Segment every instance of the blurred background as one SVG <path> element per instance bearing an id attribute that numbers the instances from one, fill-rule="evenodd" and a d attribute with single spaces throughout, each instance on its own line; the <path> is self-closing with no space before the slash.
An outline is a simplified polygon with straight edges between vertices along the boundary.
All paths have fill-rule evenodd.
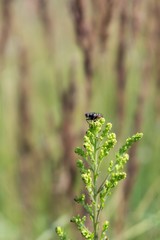
<path id="1" fill-rule="evenodd" d="M 22 0 L 0 0 L 0 240 L 47 240 L 56 239 L 54 226 L 61 225 L 66 227 L 72 239 L 82 239 L 72 224 L 68 225 L 70 217 L 81 210 L 74 203 L 73 198 L 82 188 L 82 184 L 79 174 L 76 169 L 76 158 L 74 148 L 82 145 L 83 135 L 88 127 L 84 116 L 85 112 L 93 111 L 102 113 L 106 120 L 113 123 L 113 131 L 116 132 L 119 144 L 123 143 L 125 138 L 136 132 L 143 132 L 144 136 L 140 143 L 134 146 L 130 152 L 130 160 L 127 167 L 128 177 L 117 189 L 109 199 L 102 218 L 110 220 L 109 237 L 113 240 L 131 240 L 160 239 L 160 196 L 159 192 L 160 178 L 160 78 L 160 1 L 156 0 Z"/>

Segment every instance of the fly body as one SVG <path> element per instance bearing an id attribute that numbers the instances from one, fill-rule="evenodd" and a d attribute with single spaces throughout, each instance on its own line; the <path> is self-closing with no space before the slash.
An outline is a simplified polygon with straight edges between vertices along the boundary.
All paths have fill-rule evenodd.
<path id="1" fill-rule="evenodd" d="M 89 113 L 85 113 L 86 120 L 89 121 L 95 121 L 103 117 L 104 116 L 100 113 L 90 112 Z"/>

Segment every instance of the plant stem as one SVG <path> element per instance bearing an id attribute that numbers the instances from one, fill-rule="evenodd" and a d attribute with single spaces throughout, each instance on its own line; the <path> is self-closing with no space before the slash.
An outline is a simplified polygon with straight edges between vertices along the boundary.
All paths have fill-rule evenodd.
<path id="1" fill-rule="evenodd" d="M 102 183 L 99 187 L 98 192 L 97 190 L 97 194 L 100 193 L 106 181 L 109 180 L 109 179 L 111 175 L 111 174 L 115 168 L 116 162 L 115 162 L 112 168 L 112 170 L 105 178 Z"/>
<path id="2" fill-rule="evenodd" d="M 97 139 L 95 139 L 94 152 L 94 158 L 95 162 L 94 167 L 93 181 L 94 187 L 94 216 L 93 220 L 94 236 L 94 240 L 98 240 L 98 226 L 97 211 L 98 204 L 97 191 L 97 171 L 98 167 L 97 154 Z"/>

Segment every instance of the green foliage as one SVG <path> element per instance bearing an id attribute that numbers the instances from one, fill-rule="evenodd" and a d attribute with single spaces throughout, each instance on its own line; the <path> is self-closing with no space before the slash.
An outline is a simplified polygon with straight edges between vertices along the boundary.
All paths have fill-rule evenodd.
<path id="1" fill-rule="evenodd" d="M 61 240 L 66 240 L 69 238 L 67 238 L 65 233 L 62 229 L 61 227 L 56 227 L 56 232 L 58 236 L 59 236 Z"/>
<path id="2" fill-rule="evenodd" d="M 110 222 L 106 221 L 103 223 L 100 222 L 100 217 L 101 213 L 104 208 L 107 197 L 111 195 L 113 189 L 121 180 L 126 178 L 126 173 L 124 172 L 124 168 L 129 158 L 129 156 L 126 152 L 132 145 L 134 143 L 141 139 L 143 135 L 142 133 L 138 133 L 127 139 L 124 145 L 118 151 L 115 156 L 115 160 L 107 160 L 106 158 L 109 154 L 110 150 L 114 147 L 117 141 L 115 133 L 110 133 L 112 127 L 112 123 L 107 123 L 104 127 L 105 121 L 103 117 L 95 121 L 89 121 L 89 128 L 85 134 L 84 139 L 83 148 L 76 147 L 75 152 L 84 159 L 77 159 L 77 166 L 80 171 L 82 180 L 88 193 L 89 203 L 87 203 L 87 196 L 84 194 L 74 199 L 77 203 L 82 205 L 88 214 L 92 223 L 92 229 L 91 231 L 85 226 L 86 216 L 80 217 L 79 215 L 72 218 L 71 222 L 75 223 L 77 227 L 84 239 L 104 240 L 108 240 L 107 231 Z M 102 161 L 108 161 L 108 167 L 106 167 L 106 175 L 104 180 L 99 185 L 99 179 L 101 172 L 100 168 Z M 67 239 L 66 236 L 59 226 L 56 231 L 58 236 L 62 239 Z"/>

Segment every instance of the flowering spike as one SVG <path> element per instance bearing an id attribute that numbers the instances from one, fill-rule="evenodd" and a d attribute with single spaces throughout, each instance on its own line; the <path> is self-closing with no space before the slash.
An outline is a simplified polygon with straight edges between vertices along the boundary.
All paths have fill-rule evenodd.
<path id="1" fill-rule="evenodd" d="M 91 231 L 85 226 L 86 216 L 79 217 L 79 215 L 72 218 L 71 222 L 75 223 L 77 227 L 84 239 L 95 240 L 108 240 L 107 233 L 109 223 L 110 222 L 106 221 L 102 224 L 102 228 L 100 232 L 100 224 L 99 219 L 101 212 L 104 208 L 107 197 L 111 195 L 113 188 L 117 186 L 120 181 L 126 178 L 126 172 L 123 170 L 129 158 L 127 151 L 132 145 L 134 143 L 141 139 L 143 135 L 142 133 L 138 133 L 127 139 L 124 145 L 121 147 L 113 160 L 108 160 L 106 159 L 110 152 L 117 142 L 115 133 L 110 132 L 112 127 L 111 123 L 104 124 L 105 120 L 102 114 L 91 112 L 93 113 L 87 113 L 85 114 L 89 127 L 84 137 L 83 148 L 77 147 L 75 151 L 82 159 L 77 159 L 77 166 L 80 171 L 81 177 L 87 191 L 88 193 L 82 194 L 74 199 L 77 203 L 82 205 L 86 212 L 89 216 L 92 223 L 92 229 Z M 109 161 L 105 170 L 106 176 L 99 186 L 100 179 L 101 163 L 104 161 Z M 62 229 L 59 226 L 56 231 L 61 240 L 67 240 L 66 236 Z"/>

